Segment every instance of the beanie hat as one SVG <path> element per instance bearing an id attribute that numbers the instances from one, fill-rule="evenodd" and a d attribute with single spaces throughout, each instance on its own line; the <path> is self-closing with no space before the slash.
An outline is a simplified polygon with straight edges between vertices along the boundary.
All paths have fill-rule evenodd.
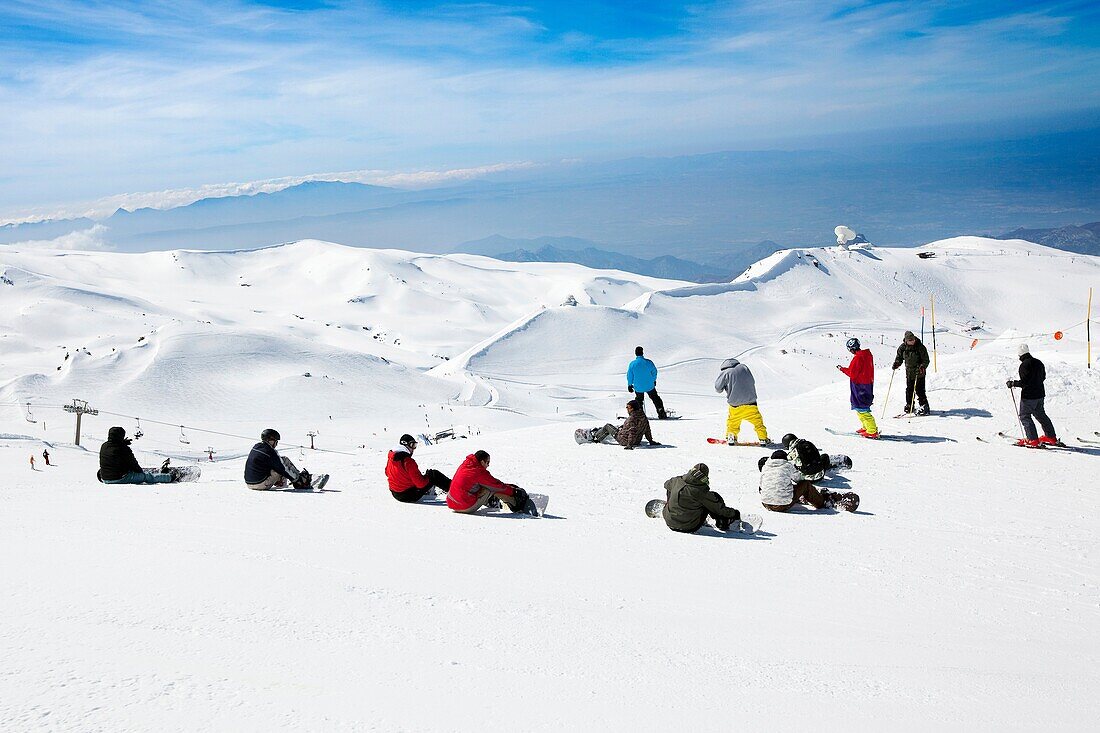
<path id="1" fill-rule="evenodd" d="M 689 470 L 684 476 L 684 480 L 689 483 L 698 484 L 704 484 L 709 483 L 709 469 L 707 465 L 703 463 L 698 463 Z"/>
<path id="2" fill-rule="evenodd" d="M 637 346 L 635 350 L 636 357 L 637 356 L 642 356 L 644 352 L 643 347 L 641 346 Z"/>
<path id="3" fill-rule="evenodd" d="M 910 338 L 916 338 L 915 334 L 911 331 L 907 331 L 904 333 L 903 340 L 906 340 Z"/>
<path id="4" fill-rule="evenodd" d="M 786 452 L 782 450 L 777 450 L 772 453 L 771 458 L 776 459 L 786 460 L 788 457 Z"/>
<path id="5" fill-rule="evenodd" d="M 1018 346 L 1018 356 L 1022 356 L 1025 354 L 1029 354 L 1029 348 L 1027 344 L 1023 343 Z"/>

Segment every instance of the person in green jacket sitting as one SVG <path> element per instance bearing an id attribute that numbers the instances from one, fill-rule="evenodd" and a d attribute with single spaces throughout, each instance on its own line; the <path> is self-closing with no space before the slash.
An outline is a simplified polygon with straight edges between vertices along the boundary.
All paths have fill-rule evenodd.
<path id="1" fill-rule="evenodd" d="M 683 475 L 668 479 L 664 484 L 667 494 L 667 502 L 662 511 L 662 515 L 668 528 L 677 532 L 694 533 L 704 525 L 708 517 L 712 517 L 717 528 L 722 531 L 726 531 L 741 520 L 740 512 L 734 508 L 727 507 L 721 495 L 711 490 L 709 483 L 709 469 L 706 464 L 700 463 L 694 466 Z"/>

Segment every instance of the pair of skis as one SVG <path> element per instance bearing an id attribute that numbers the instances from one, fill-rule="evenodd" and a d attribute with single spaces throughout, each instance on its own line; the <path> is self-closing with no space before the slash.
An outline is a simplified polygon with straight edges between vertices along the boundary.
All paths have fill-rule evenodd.
<path id="1" fill-rule="evenodd" d="M 1060 441 L 1052 444 L 1044 443 L 1035 446 L 1019 445 L 1019 439 L 1002 431 L 996 434 L 998 438 L 1002 439 L 1009 444 L 1018 447 L 1024 447 L 1039 450 L 1051 450 L 1071 452 L 1078 452 L 1083 450 L 1081 447 L 1068 445 Z M 1087 439 L 1083 439 L 1077 438 L 1083 442 L 1100 445 L 1100 441 L 1094 441 Z M 976 436 L 979 441 L 985 443 L 992 442 L 980 436 Z"/>

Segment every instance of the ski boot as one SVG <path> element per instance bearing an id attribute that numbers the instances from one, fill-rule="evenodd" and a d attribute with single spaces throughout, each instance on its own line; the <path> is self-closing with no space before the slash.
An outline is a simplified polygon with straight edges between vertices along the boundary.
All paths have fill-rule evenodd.
<path id="1" fill-rule="evenodd" d="M 737 434 L 727 434 L 726 439 L 726 444 L 729 446 L 737 446 Z"/>
<path id="2" fill-rule="evenodd" d="M 1064 443 L 1058 439 L 1043 435 L 1037 439 L 1038 444 L 1043 445 L 1064 446 Z"/>
<path id="3" fill-rule="evenodd" d="M 500 498 L 494 494 L 488 500 L 485 505 L 486 509 L 492 511 L 498 511 L 502 509 L 502 504 Z"/>
<path id="4" fill-rule="evenodd" d="M 1041 448 L 1043 444 L 1038 439 L 1034 440 L 1026 439 L 1027 438 L 1022 438 L 1016 441 L 1015 445 L 1020 447 L 1037 448 Z"/>

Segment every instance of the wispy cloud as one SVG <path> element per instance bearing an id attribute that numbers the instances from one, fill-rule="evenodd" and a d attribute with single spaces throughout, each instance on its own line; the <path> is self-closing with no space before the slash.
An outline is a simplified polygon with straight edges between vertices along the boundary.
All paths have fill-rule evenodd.
<path id="1" fill-rule="evenodd" d="M 1100 106 L 1099 12 L 1093 3 L 774 1 L 679 3 L 449 3 L 323 2 L 301 10 L 244 0 L 163 2 L 47 0 L 10 0 L 0 6 L 0 149 L 0 213 L 102 198 L 116 191 L 201 190 L 208 181 L 306 179 L 316 171 L 355 169 L 392 172 L 393 182 L 416 179 L 405 171 L 469 170 L 490 161 L 586 157 L 743 147 L 789 136 L 910 125 L 921 121 L 954 122 Z"/>

